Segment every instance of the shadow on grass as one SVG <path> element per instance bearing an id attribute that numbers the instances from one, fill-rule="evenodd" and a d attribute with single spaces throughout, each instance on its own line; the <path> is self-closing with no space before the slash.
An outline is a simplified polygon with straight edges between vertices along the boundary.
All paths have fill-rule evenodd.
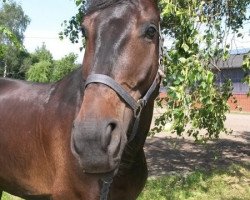
<path id="1" fill-rule="evenodd" d="M 250 171 L 243 167 L 233 164 L 226 169 L 219 169 L 213 170 L 208 172 L 203 170 L 196 170 L 189 174 L 185 176 L 180 174 L 172 175 L 168 175 L 154 179 L 148 180 L 143 192 L 140 196 L 138 200 L 204 200 L 212 200 L 216 199 L 221 200 L 245 200 L 250 199 L 250 192 L 249 188 L 250 178 Z"/>
<path id="2" fill-rule="evenodd" d="M 173 138 L 167 137 L 163 138 L 157 137 L 149 138 L 146 143 L 145 148 L 149 172 L 149 176 L 160 176 L 165 174 L 178 173 L 184 174 L 196 170 L 203 170 L 210 171 L 210 170 L 227 168 L 233 164 L 236 164 L 250 169 L 250 132 L 242 132 L 237 138 L 223 139 L 219 139 L 215 141 L 208 143 L 204 145 L 194 143 L 192 140 L 183 139 L 179 138 Z"/>

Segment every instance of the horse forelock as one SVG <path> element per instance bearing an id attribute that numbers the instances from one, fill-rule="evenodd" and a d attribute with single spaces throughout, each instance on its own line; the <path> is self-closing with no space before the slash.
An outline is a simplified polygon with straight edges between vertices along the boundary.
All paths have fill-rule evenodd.
<path id="1" fill-rule="evenodd" d="M 86 0 L 85 7 L 85 15 L 86 15 L 95 11 L 103 9 L 107 7 L 109 7 L 117 4 L 123 2 L 127 2 L 136 3 L 136 0 Z M 150 0 L 153 2 L 157 4 L 157 2 L 160 0 Z"/>
<path id="2" fill-rule="evenodd" d="M 106 8 L 107 7 L 111 6 L 122 1 L 123 0 L 87 0 L 86 3 L 85 7 L 86 9 L 86 13 L 90 13 L 90 12 Z"/>

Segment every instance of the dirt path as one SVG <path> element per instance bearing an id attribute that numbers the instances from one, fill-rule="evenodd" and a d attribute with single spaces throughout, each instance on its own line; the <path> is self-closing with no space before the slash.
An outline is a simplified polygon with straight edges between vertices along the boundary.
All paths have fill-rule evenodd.
<path id="1" fill-rule="evenodd" d="M 193 140 L 189 138 L 184 139 L 173 135 L 165 136 L 168 134 L 160 134 L 156 135 L 152 138 L 148 138 L 146 143 L 145 148 L 149 171 L 149 176 L 158 176 L 171 173 L 187 173 L 196 169 L 202 169 L 207 170 L 217 168 L 223 168 L 229 166 L 233 163 L 250 167 L 250 114 L 228 114 L 227 116 L 226 127 L 231 128 L 234 132 L 230 135 L 222 134 L 219 140 L 203 145 L 195 144 Z"/>

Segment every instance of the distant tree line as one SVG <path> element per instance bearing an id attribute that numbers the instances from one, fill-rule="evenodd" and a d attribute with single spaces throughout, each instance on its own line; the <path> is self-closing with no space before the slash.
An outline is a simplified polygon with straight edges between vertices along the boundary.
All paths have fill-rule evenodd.
<path id="1" fill-rule="evenodd" d="M 0 77 L 5 77 L 21 79 L 26 79 L 30 81 L 43 82 L 53 82 L 59 80 L 78 66 L 76 63 L 77 55 L 71 53 L 59 60 L 54 60 L 52 55 L 50 51 L 46 49 L 46 45 L 44 44 L 36 49 L 33 53 L 28 52 L 23 45 L 24 37 L 24 33 L 30 22 L 30 18 L 25 14 L 21 6 L 17 3 L 13 1 L 9 0 L 10 1 L 2 1 L 0 5 Z"/>

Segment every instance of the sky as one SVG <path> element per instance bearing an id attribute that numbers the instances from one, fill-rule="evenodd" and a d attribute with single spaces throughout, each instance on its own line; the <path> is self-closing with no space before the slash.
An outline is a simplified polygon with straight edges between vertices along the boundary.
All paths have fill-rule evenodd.
<path id="1" fill-rule="evenodd" d="M 48 50 L 50 50 L 54 58 L 55 59 L 59 59 L 71 52 L 77 53 L 78 57 L 78 62 L 81 63 L 83 56 L 83 52 L 80 52 L 80 44 L 72 44 L 68 39 L 60 40 L 58 34 L 62 29 L 61 24 L 64 20 L 68 20 L 78 11 L 74 3 L 74 0 L 17 0 L 18 3 L 20 3 L 26 15 L 30 16 L 31 22 L 27 29 L 25 33 L 25 37 L 24 44 L 26 48 L 29 52 L 34 52 L 37 47 L 41 46 L 43 42 L 44 42 Z M 241 31 L 245 37 L 243 38 L 238 38 L 230 34 L 228 37 L 228 43 L 230 43 L 233 50 L 250 49 L 250 22 L 248 22 Z M 171 41 L 164 41 L 167 46 L 171 45 Z M 248 9 L 248 13 L 250 12 Z"/>
<path id="2" fill-rule="evenodd" d="M 75 5 L 73 0 L 17 0 L 18 3 L 20 3 L 26 15 L 28 15 L 31 20 L 31 22 L 28 26 L 25 32 L 25 37 L 24 44 L 26 48 L 29 52 L 34 52 L 37 47 L 41 47 L 42 44 L 45 43 L 46 47 L 52 54 L 55 59 L 59 59 L 68 54 L 72 52 L 78 55 L 78 62 L 81 62 L 83 57 L 83 52 L 80 52 L 80 44 L 72 44 L 68 39 L 60 40 L 58 33 L 64 29 L 61 25 L 64 20 L 68 20 L 77 13 L 77 9 Z"/>

